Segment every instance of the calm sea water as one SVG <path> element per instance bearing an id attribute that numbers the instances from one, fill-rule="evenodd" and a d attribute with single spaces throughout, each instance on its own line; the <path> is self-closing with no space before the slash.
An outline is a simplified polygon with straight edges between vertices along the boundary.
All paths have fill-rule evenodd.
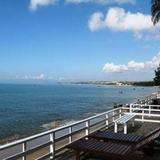
<path id="1" fill-rule="evenodd" d="M 2 139 L 16 135 L 25 136 L 31 135 L 45 130 L 44 125 L 52 122 L 57 121 L 63 122 L 74 121 L 90 116 L 96 113 L 101 113 L 113 107 L 113 103 L 127 103 L 132 102 L 138 99 L 155 91 L 155 88 L 151 87 L 137 87 L 133 89 L 135 87 L 121 87 L 107 86 L 99 87 L 92 85 L 21 85 L 1 84 L 0 87 L 0 138 Z M 123 91 L 123 94 L 120 94 L 120 91 Z"/>

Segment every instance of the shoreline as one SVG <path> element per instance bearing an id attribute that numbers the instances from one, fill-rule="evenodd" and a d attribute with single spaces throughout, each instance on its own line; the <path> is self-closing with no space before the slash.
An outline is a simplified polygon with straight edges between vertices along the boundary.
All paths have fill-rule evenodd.
<path id="1" fill-rule="evenodd" d="M 155 86 L 153 81 L 132 81 L 134 82 L 128 81 L 115 81 L 111 82 L 105 81 L 82 81 L 78 82 L 71 82 L 71 84 L 87 85 L 91 85 L 102 86 L 126 86 L 141 87 L 157 87 Z"/>

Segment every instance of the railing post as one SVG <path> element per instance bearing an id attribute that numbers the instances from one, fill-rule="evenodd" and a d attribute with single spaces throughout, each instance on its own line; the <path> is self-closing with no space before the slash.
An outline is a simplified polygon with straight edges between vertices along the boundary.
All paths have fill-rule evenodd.
<path id="1" fill-rule="evenodd" d="M 144 110 L 142 110 L 142 122 L 144 122 Z"/>
<path id="2" fill-rule="evenodd" d="M 149 117 L 151 113 L 151 106 L 149 104 Z"/>
<path id="3" fill-rule="evenodd" d="M 69 143 L 72 143 L 72 127 L 73 126 L 69 127 L 69 135 L 70 133 L 69 139 Z"/>
<path id="4" fill-rule="evenodd" d="M 89 121 L 86 121 L 86 136 L 90 135 L 89 134 Z"/>
<path id="5" fill-rule="evenodd" d="M 130 104 L 130 113 L 132 113 L 132 104 Z"/>
<path id="6" fill-rule="evenodd" d="M 115 119 L 114 115 L 115 117 L 115 112 L 113 110 L 113 116 L 112 114 L 113 118 L 112 116 L 112 121 L 113 123 Z"/>
<path id="7" fill-rule="evenodd" d="M 118 126 L 116 125 L 118 125 L 116 121 L 114 124 L 114 132 L 117 133 L 118 132 L 118 128 L 117 130 Z"/>
<path id="8" fill-rule="evenodd" d="M 22 152 L 25 152 L 27 149 L 27 144 L 26 143 L 28 142 L 24 142 L 23 144 L 22 142 Z M 22 160 L 26 160 L 26 156 L 25 154 L 22 158 Z"/>
<path id="9" fill-rule="evenodd" d="M 50 159 L 54 159 L 55 155 L 55 133 L 51 133 L 50 136 L 50 142 L 51 140 L 50 148 L 50 152 L 51 154 Z"/>
<path id="10" fill-rule="evenodd" d="M 108 120 L 109 117 L 108 114 L 105 115 L 106 121 L 106 129 L 108 129 L 109 122 L 109 118 Z"/>
<path id="11" fill-rule="evenodd" d="M 122 116 L 122 109 L 119 109 L 119 118 L 123 117 Z"/>
<path id="12" fill-rule="evenodd" d="M 124 134 L 127 134 L 127 123 L 125 123 L 124 126 Z"/>

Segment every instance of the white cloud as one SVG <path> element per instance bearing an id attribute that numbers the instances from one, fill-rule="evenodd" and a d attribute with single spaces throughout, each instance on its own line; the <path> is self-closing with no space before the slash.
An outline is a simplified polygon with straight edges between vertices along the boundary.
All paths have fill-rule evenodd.
<path id="1" fill-rule="evenodd" d="M 28 80 L 30 78 L 28 77 L 30 76 L 26 75 L 25 74 L 24 79 Z"/>
<path id="2" fill-rule="evenodd" d="M 130 3 L 134 4 L 136 1 L 137 0 L 66 0 L 67 3 L 72 3 L 76 4 L 85 3 L 92 3 L 103 4 L 101 5 L 106 4 L 111 4 L 115 3 L 119 4 Z"/>
<path id="3" fill-rule="evenodd" d="M 40 80 L 46 79 L 45 78 L 44 74 L 41 74 L 36 77 L 35 78 L 35 79 Z"/>
<path id="4" fill-rule="evenodd" d="M 106 63 L 103 68 L 103 71 L 109 73 L 119 73 L 127 71 L 141 71 L 152 70 L 156 68 L 160 63 L 160 53 L 157 54 L 157 55 L 153 57 L 150 61 L 141 62 L 137 62 L 133 60 L 130 61 L 126 64 L 122 64 L 116 65 L 113 63 Z"/>
<path id="5" fill-rule="evenodd" d="M 127 69 L 126 65 L 116 65 L 113 63 L 106 63 L 103 68 L 103 71 L 113 73 L 119 73 L 127 70 Z"/>
<path id="6" fill-rule="evenodd" d="M 45 6 L 51 5 L 55 4 L 58 0 L 30 0 L 30 4 L 29 8 L 32 10 L 35 10 L 40 7 Z"/>
<path id="7" fill-rule="evenodd" d="M 90 3 L 100 4 L 104 5 L 111 4 L 115 4 L 113 3 L 120 4 L 128 3 L 135 4 L 136 2 L 136 0 L 30 0 L 30 4 L 29 8 L 32 10 L 35 10 L 39 8 L 40 7 L 42 7 L 55 4 L 56 2 L 60 2 L 60 1 L 73 4 Z"/>
<path id="8" fill-rule="evenodd" d="M 98 12 L 94 13 L 91 17 L 91 18 L 89 22 L 89 26 L 92 32 L 93 31 L 94 31 L 105 28 L 105 22 L 103 21 L 104 17 L 104 16 L 101 12 Z"/>
<path id="9" fill-rule="evenodd" d="M 105 16 L 102 12 L 97 12 L 91 15 L 91 16 L 88 22 L 89 29 L 92 31 L 97 31 L 102 29 L 107 28 L 114 31 L 124 32 L 125 31 L 129 31 L 134 33 L 134 37 L 138 38 L 136 39 L 140 39 L 143 37 L 143 33 L 148 32 L 149 35 L 147 36 L 150 36 L 154 34 L 160 33 L 160 26 L 154 27 L 152 21 L 151 22 L 151 17 L 150 15 L 146 15 L 142 13 L 139 12 L 135 13 L 128 12 L 123 9 L 124 8 L 116 7 L 112 7 L 114 8 L 110 8 L 106 14 Z M 100 16 L 97 16 L 98 15 Z"/>
<path id="10" fill-rule="evenodd" d="M 132 70 L 136 71 L 143 70 L 145 67 L 145 63 L 143 62 L 137 62 L 133 60 L 131 61 L 129 61 L 127 65 L 128 70 Z"/>
<path id="11" fill-rule="evenodd" d="M 45 79 L 45 75 L 43 73 L 41 74 L 36 76 L 26 75 L 21 79 L 30 80 L 44 80 Z"/>
<path id="12" fill-rule="evenodd" d="M 153 25 L 151 20 L 151 16 L 149 15 L 145 15 L 141 13 L 137 12 L 139 13 L 124 12 L 126 11 L 122 8 L 116 7 L 112 7 L 114 8 L 110 8 L 107 13 L 106 16 L 103 13 L 99 12 L 98 13 L 98 14 L 102 16 L 96 17 L 97 13 L 95 13 L 92 15 L 89 21 L 89 28 L 93 31 L 99 30 L 102 28 L 99 24 L 99 27 L 96 27 L 97 25 L 97 23 L 94 23 L 94 19 L 96 18 L 99 23 L 100 24 L 101 24 L 107 28 L 117 31 L 135 31 L 149 30 L 153 28 Z M 93 25 L 96 25 L 95 26 L 96 30 L 93 30 Z M 90 25 L 91 23 L 92 25 Z"/>

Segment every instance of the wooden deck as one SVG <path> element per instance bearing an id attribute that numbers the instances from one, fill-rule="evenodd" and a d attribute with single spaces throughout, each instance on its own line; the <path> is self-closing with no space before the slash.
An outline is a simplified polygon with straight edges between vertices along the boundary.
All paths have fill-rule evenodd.
<path id="1" fill-rule="evenodd" d="M 151 104 L 153 98 L 157 95 L 140 101 L 140 104 L 134 103 L 118 108 L 109 110 L 109 111 L 93 116 L 77 122 L 44 132 L 33 136 L 29 137 L 7 144 L 0 146 L 0 159 L 8 160 L 11 156 L 11 160 L 16 159 L 21 157 L 25 160 L 39 160 L 45 157 L 51 158 L 50 156 L 54 157 L 54 160 L 71 160 L 75 159 L 73 154 L 69 151 L 65 152 L 68 145 L 83 137 L 83 138 L 97 131 L 102 131 L 106 129 L 114 131 L 114 120 L 119 119 L 122 115 L 129 114 L 136 115 L 135 122 L 136 120 L 135 127 L 128 126 L 128 134 L 132 133 L 137 135 L 142 136 L 154 129 L 153 127 L 158 128 L 160 123 L 160 105 L 156 106 Z M 160 155 L 159 157 L 160 152 L 154 154 L 155 160 L 160 160 Z M 118 127 L 118 133 L 123 132 L 123 127 Z M 135 154 L 138 158 L 141 157 L 139 154 Z M 102 160 L 102 157 L 98 157 L 98 160 Z M 57 158 L 58 154 L 60 156 Z M 152 158 L 154 160 L 153 155 Z M 151 123 L 144 123 L 149 122 Z M 133 159 L 137 160 L 136 158 Z M 63 153 L 60 152 L 63 151 Z M 42 157 L 39 156 L 42 155 Z M 124 140 L 119 140 L 122 141 Z M 47 151 L 47 156 L 46 154 Z"/>
<path id="2" fill-rule="evenodd" d="M 159 124 L 154 124 L 154 123 L 151 125 L 147 123 L 136 123 L 136 126 L 134 128 L 130 127 L 128 129 L 129 132 L 133 134 L 137 134 L 138 135 L 137 138 L 138 139 L 143 135 L 147 134 L 149 131 L 153 130 L 158 127 L 159 127 Z M 133 158 L 131 159 L 138 160 L 159 160 L 160 158 L 160 149 L 156 150 L 155 150 L 152 155 L 145 155 L 145 157 L 143 153 L 139 151 L 134 153 L 131 157 Z M 75 158 L 74 152 L 69 152 L 67 151 L 64 155 L 58 158 L 58 160 L 75 160 L 76 156 Z M 95 156 L 91 157 L 86 157 L 84 158 L 83 156 L 83 160 L 106 160 L 106 157 L 100 156 Z M 120 128 L 121 133 L 118 134 L 123 134 L 123 127 Z M 115 129 L 113 128 L 109 129 L 112 131 Z M 112 160 L 109 158 L 107 158 L 107 160 Z"/>

